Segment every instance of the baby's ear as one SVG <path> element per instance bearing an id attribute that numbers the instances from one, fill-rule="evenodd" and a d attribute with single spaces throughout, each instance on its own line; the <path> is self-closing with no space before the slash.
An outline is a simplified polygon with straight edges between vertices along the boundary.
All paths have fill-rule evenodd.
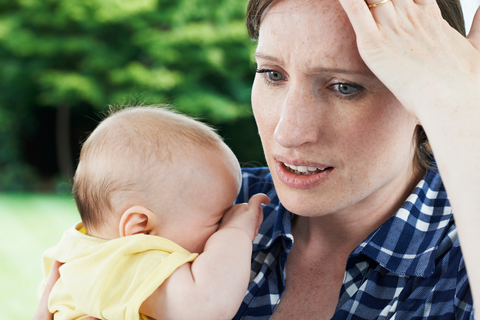
<path id="1" fill-rule="evenodd" d="M 121 237 L 138 234 L 149 234 L 151 233 L 156 222 L 156 217 L 154 213 L 150 210 L 142 206 L 133 206 L 126 210 L 123 214 L 120 221 L 119 228 L 120 235 Z"/>

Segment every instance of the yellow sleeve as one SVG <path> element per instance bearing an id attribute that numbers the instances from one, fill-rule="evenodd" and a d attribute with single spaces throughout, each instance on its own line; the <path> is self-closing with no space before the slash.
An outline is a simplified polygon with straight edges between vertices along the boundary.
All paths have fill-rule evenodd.
<path id="1" fill-rule="evenodd" d="M 195 259 L 198 254 L 192 254 L 170 241 L 159 237 L 143 235 L 136 235 L 108 241 L 102 245 L 100 249 L 92 253 L 90 249 L 88 255 L 68 262 L 61 269 L 61 276 L 63 283 L 75 302 L 78 308 L 87 314 L 100 318 L 109 319 L 126 319 L 139 320 L 139 307 L 178 267 Z"/>

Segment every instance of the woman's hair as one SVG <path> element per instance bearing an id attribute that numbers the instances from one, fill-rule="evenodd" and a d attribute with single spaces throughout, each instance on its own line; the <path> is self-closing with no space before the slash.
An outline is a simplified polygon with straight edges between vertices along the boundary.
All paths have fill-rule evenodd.
<path id="1" fill-rule="evenodd" d="M 152 201 L 160 199 L 148 199 L 152 188 L 158 188 L 161 182 L 175 183 L 170 174 L 171 165 L 180 157 L 187 155 L 192 148 L 203 147 L 212 150 L 223 148 L 223 142 L 220 136 L 210 127 L 187 116 L 176 113 L 168 108 L 156 106 L 130 107 L 111 112 L 109 116 L 101 122 L 84 143 L 81 150 L 80 159 L 74 178 L 73 194 L 83 222 L 86 228 L 96 228 L 106 225 L 111 221 L 109 217 L 125 210 L 124 206 L 130 203 L 147 205 Z"/>
<path id="2" fill-rule="evenodd" d="M 269 6 L 276 0 L 249 0 L 246 15 L 246 25 L 250 38 L 255 41 L 258 40 L 260 24 Z M 441 11 L 443 17 L 449 24 L 452 27 L 464 36 L 466 35 L 464 19 L 462 10 L 460 0 L 437 0 L 437 3 Z M 422 171 L 431 167 L 433 158 L 432 151 L 425 132 L 422 126 L 417 126 L 415 133 L 415 137 L 416 149 L 414 159 L 414 164 L 421 166 Z"/>

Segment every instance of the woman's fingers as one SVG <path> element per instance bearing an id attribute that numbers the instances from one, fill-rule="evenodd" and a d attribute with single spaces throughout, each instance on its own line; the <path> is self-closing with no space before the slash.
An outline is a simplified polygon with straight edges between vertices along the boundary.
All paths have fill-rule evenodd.
<path id="1" fill-rule="evenodd" d="M 368 6 L 372 15 L 376 22 L 382 24 L 386 23 L 390 23 L 395 20 L 396 11 L 395 6 L 397 5 L 391 0 L 367 0 Z"/>
<path id="2" fill-rule="evenodd" d="M 64 264 L 57 261 L 55 261 L 53 265 L 51 270 L 50 275 L 45 285 L 45 287 L 41 297 L 39 305 L 35 313 L 32 318 L 32 320 L 52 320 L 54 315 L 50 313 L 48 309 L 48 299 L 53 287 L 58 279 L 60 278 L 59 267 Z"/>
<path id="3" fill-rule="evenodd" d="M 378 28 L 374 19 L 369 9 L 364 0 L 339 0 L 349 19 L 355 31 L 356 30 L 362 30 L 362 34 L 375 34 L 378 32 Z M 357 38 L 359 35 L 357 33 Z"/>
<path id="4" fill-rule="evenodd" d="M 423 125 L 425 118 L 435 112 L 440 105 L 455 105 L 459 103 L 458 96 L 468 100 L 464 106 L 480 98 L 476 97 L 480 80 L 480 13 L 478 9 L 469 35 L 466 40 L 445 21 L 435 0 L 393 0 L 369 9 L 363 0 L 339 0 L 343 7 L 355 31 L 360 55 L 368 67 L 378 78 L 396 97 L 409 113 L 417 117 Z M 447 103 L 454 96 L 458 97 Z M 367 0 L 372 2 L 377 0 Z"/>

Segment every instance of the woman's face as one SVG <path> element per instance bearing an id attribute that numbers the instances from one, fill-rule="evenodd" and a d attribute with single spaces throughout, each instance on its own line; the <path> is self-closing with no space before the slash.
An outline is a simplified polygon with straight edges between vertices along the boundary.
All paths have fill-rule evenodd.
<path id="1" fill-rule="evenodd" d="M 393 95 L 370 71 L 361 58 L 356 47 L 354 32 L 338 1 L 304 1 L 282 0 L 272 3 L 261 24 L 258 45 L 255 55 L 258 69 L 252 91 L 252 104 L 266 158 L 280 199 L 286 208 L 297 214 L 307 216 L 319 216 L 351 209 L 356 212 L 378 210 L 402 200 L 413 181 L 414 132 L 417 122 L 401 105 Z"/>

